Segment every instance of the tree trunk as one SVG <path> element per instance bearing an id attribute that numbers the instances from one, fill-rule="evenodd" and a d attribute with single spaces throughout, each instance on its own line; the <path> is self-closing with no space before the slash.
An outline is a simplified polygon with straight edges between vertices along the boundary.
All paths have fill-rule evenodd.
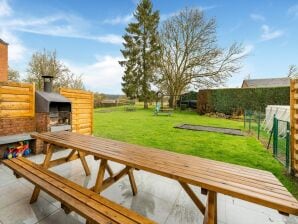
<path id="1" fill-rule="evenodd" d="M 174 107 L 174 97 L 172 96 L 170 96 L 169 101 L 169 107 L 172 108 Z"/>
<path id="2" fill-rule="evenodd" d="M 148 109 L 148 101 L 146 97 L 144 100 L 144 109 Z"/>

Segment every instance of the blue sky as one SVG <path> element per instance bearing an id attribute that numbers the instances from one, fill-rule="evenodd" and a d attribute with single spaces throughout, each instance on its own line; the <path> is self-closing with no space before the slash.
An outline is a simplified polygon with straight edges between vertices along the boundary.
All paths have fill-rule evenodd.
<path id="1" fill-rule="evenodd" d="M 117 62 L 121 59 L 122 37 L 126 25 L 130 22 L 138 0 L 116 0 L 110 1 L 88 0 L 48 0 L 0 0 L 0 38 L 9 43 L 9 63 L 11 67 L 20 71 L 23 77 L 25 75 L 28 62 L 32 54 L 43 49 L 56 50 L 59 58 L 75 73 L 82 74 L 85 86 L 92 91 L 117 94 L 121 92 L 121 78 L 123 74 L 123 70 Z M 290 64 L 298 64 L 298 0 L 231 0 L 227 1 L 221 0 L 207 0 L 203 1 L 195 0 L 174 1 L 166 0 L 153 1 L 154 8 L 160 11 L 162 21 L 186 7 L 195 7 L 203 10 L 207 18 L 216 17 L 218 32 L 218 42 L 221 47 L 227 47 L 235 41 L 243 43 L 245 50 L 249 55 L 243 62 L 243 68 L 239 74 L 235 74 L 227 83 L 227 87 L 240 87 L 244 77 L 259 78 L 281 77 L 286 75 Z"/>

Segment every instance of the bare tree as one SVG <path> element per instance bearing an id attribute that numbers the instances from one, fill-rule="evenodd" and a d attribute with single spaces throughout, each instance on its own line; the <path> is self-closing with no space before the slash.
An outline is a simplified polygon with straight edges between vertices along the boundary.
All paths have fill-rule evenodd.
<path id="1" fill-rule="evenodd" d="M 8 81 L 17 82 L 21 81 L 20 80 L 20 75 L 18 71 L 9 67 L 8 70 Z"/>
<path id="2" fill-rule="evenodd" d="M 212 87 L 219 86 L 225 83 L 228 78 L 233 73 L 237 72 L 241 68 L 240 60 L 244 57 L 243 48 L 240 44 L 234 43 L 230 48 L 226 49 L 219 48 L 217 44 L 215 19 L 208 20 L 204 17 L 203 12 L 197 9 L 185 9 L 178 14 L 170 18 L 164 22 L 161 28 L 160 33 L 162 52 L 162 58 L 160 66 L 160 76 L 158 82 L 159 87 L 167 92 L 167 94 L 171 95 L 170 106 L 174 106 L 177 97 L 192 85 L 196 87 Z"/>
<path id="3" fill-rule="evenodd" d="M 37 52 L 33 54 L 28 66 L 27 72 L 27 76 L 24 81 L 31 82 L 35 82 L 37 90 L 42 90 L 42 76 L 47 75 L 54 77 L 54 81 L 53 85 L 54 89 L 58 89 L 60 87 L 65 87 L 79 89 L 85 89 L 82 80 L 82 75 L 76 75 L 71 72 L 57 57 L 56 51 L 52 51 L 54 52 L 44 50 L 43 52 Z"/>
<path id="4" fill-rule="evenodd" d="M 298 78 L 298 69 L 296 65 L 291 65 L 289 66 L 288 77 L 291 78 Z"/>

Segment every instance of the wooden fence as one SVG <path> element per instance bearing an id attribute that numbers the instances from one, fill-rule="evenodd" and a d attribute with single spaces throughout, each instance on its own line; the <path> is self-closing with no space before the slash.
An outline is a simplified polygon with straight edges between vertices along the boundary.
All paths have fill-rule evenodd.
<path id="1" fill-rule="evenodd" d="M 31 83 L 25 83 L 5 82 L 0 82 L 0 118 L 26 117 L 35 117 L 35 85 Z"/>
<path id="2" fill-rule="evenodd" d="M 77 132 L 83 134 L 87 134 L 91 135 L 93 132 L 93 119 L 94 97 L 92 92 L 91 92 L 79 90 L 63 88 L 60 88 L 60 94 L 71 100 L 72 104 L 72 130 L 73 132 Z"/>
<path id="3" fill-rule="evenodd" d="M 296 80 L 291 80 L 291 89 L 290 94 L 291 98 L 290 102 L 291 122 L 290 120 L 291 126 L 291 169 L 293 173 L 298 173 L 298 79 L 294 79 Z"/>

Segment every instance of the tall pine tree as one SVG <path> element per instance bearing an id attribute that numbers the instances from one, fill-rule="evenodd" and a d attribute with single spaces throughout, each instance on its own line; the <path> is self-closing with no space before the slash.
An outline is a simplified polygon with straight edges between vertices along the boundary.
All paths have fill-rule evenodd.
<path id="1" fill-rule="evenodd" d="M 150 0 L 141 0 L 134 14 L 135 21 L 129 24 L 126 30 L 126 34 L 123 36 L 124 40 L 124 49 L 121 51 L 125 60 L 119 62 L 125 69 L 125 73 L 123 77 L 122 88 L 123 92 L 129 97 L 135 98 L 138 97 L 144 99 L 144 109 L 148 108 L 148 100 L 150 96 L 151 89 L 151 85 L 153 82 L 160 55 L 160 48 L 158 35 L 159 11 L 153 11 L 153 6 Z"/>

